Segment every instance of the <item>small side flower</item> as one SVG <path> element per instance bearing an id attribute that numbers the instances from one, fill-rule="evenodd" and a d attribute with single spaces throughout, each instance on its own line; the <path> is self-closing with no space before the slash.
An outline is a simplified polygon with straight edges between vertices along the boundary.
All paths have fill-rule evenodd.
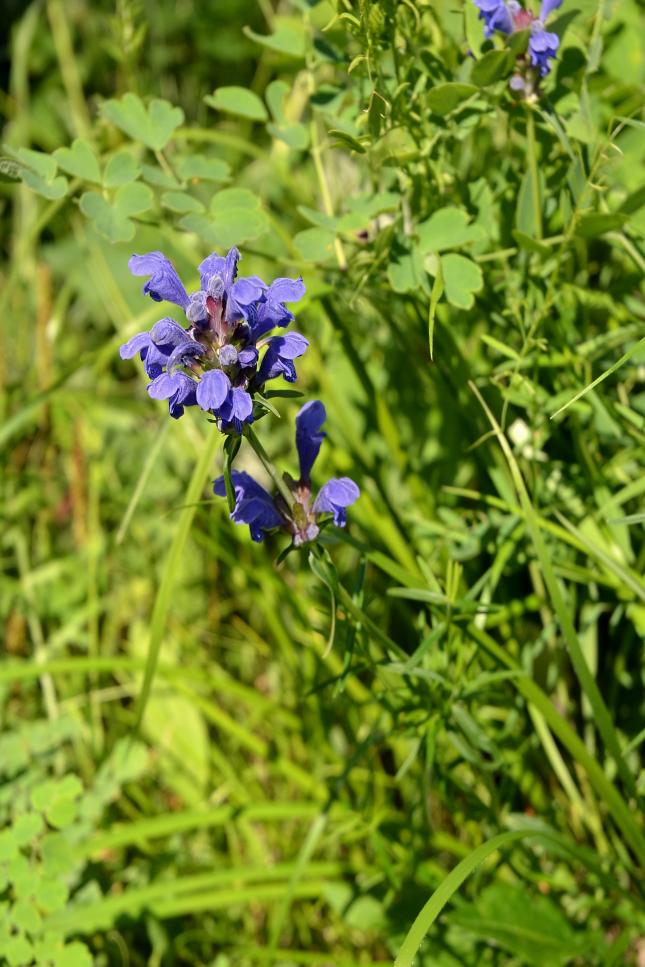
<path id="1" fill-rule="evenodd" d="M 292 498 L 289 505 L 281 495 L 272 496 L 248 474 L 234 471 L 231 476 L 235 497 L 235 506 L 230 516 L 234 522 L 249 525 L 252 540 L 261 541 L 267 532 L 278 529 L 290 534 L 294 546 L 298 547 L 315 540 L 319 536 L 322 523 L 330 516 L 336 526 L 345 527 L 347 522 L 347 509 L 360 497 L 360 489 L 350 477 L 332 478 L 325 483 L 314 498 L 310 475 L 325 435 L 321 428 L 327 416 L 322 402 L 315 400 L 304 405 L 296 416 L 296 443 L 299 459 L 300 476 L 298 481 L 284 475 Z M 214 493 L 222 498 L 226 495 L 225 478 L 221 477 L 214 482 Z"/>

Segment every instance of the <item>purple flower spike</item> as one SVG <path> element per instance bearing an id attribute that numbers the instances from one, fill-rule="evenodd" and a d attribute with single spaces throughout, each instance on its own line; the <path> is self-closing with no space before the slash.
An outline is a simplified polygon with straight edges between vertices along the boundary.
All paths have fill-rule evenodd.
<path id="1" fill-rule="evenodd" d="M 284 520 L 267 491 L 248 474 L 244 472 L 233 471 L 231 477 L 236 499 L 235 507 L 230 516 L 233 521 L 239 524 L 245 524 L 249 526 L 252 539 L 257 542 L 264 540 L 265 532 L 283 525 Z M 214 483 L 214 493 L 218 496 L 226 496 L 224 477 L 219 477 Z"/>
<path id="2" fill-rule="evenodd" d="M 133 254 L 129 260 L 128 265 L 132 273 L 137 276 L 149 275 L 150 277 L 143 287 L 144 294 L 149 294 L 154 301 L 171 301 L 186 310 L 189 302 L 189 298 L 179 277 L 171 262 L 159 250 L 142 255 Z"/>
<path id="3" fill-rule="evenodd" d="M 258 276 L 236 278 L 240 252 L 234 246 L 224 256 L 212 252 L 199 266 L 201 289 L 189 296 L 170 261 L 159 251 L 132 256 L 128 264 L 135 275 L 149 275 L 143 291 L 157 301 L 165 299 L 183 307 L 188 324 L 184 327 L 170 317 L 159 320 L 148 333 L 138 333 L 120 348 L 121 358 L 128 359 L 139 355 L 151 380 L 149 392 L 153 398 L 168 399 L 171 416 L 180 417 L 186 406 L 197 405 L 216 416 L 218 428 L 223 432 L 242 433 L 244 424 L 253 422 L 253 395 L 267 380 L 281 376 L 291 383 L 297 378 L 293 360 L 304 353 L 308 341 L 296 332 L 273 338 L 257 346 L 258 338 L 276 326 L 285 326 L 294 318 L 283 302 L 300 299 L 305 288 L 301 279 L 278 278 L 270 287 Z"/>
<path id="4" fill-rule="evenodd" d="M 321 445 L 326 435 L 321 428 L 326 419 L 325 407 L 321 401 L 315 400 L 303 405 L 296 417 L 296 445 L 299 455 L 300 479 L 305 482 L 309 481 L 311 470 L 320 450 Z"/>
<path id="5" fill-rule="evenodd" d="M 314 513 L 321 513 L 332 512 L 335 526 L 343 527 L 346 525 L 347 517 L 346 508 L 355 502 L 360 497 L 360 491 L 357 485 L 350 478 L 345 477 L 341 478 L 332 478 L 322 487 L 317 496 L 313 506 Z"/>

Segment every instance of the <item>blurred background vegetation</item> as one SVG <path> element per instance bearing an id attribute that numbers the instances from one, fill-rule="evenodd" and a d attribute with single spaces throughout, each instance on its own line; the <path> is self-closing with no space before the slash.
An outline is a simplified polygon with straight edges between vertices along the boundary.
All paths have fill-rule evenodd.
<path id="1" fill-rule="evenodd" d="M 565 2 L 553 27 L 562 36 L 561 52 L 538 105 L 514 102 L 507 87 L 513 63 L 498 40 L 485 42 L 475 6 L 467 2 L 184 0 L 14 3 L 3 6 L 0 329 L 3 662 L 0 666 L 0 960 L 11 965 L 329 965 L 412 964 L 403 940 L 427 898 L 461 860 L 472 874 L 441 916 L 427 914 L 419 965 L 643 963 L 642 640 L 645 624 L 643 473 L 645 418 L 642 11 L 635 0 Z M 193 290 L 202 257 L 236 243 L 243 250 L 242 274 L 303 275 L 308 289 L 296 323 L 312 345 L 299 368 L 299 389 L 326 402 L 329 434 L 319 473 L 351 474 L 363 489 L 347 534 L 326 538 L 335 567 L 313 573 L 300 553 L 275 566 L 283 539 L 253 545 L 209 489 L 222 457 L 207 420 L 192 412 L 176 422 L 147 397 L 141 372 L 118 358 L 118 345 L 162 315 L 126 270 L 129 254 L 163 248 Z M 262 441 L 280 467 L 295 472 L 292 424 L 299 401 L 279 401 L 280 416 L 261 421 Z M 472 852 L 500 832 L 509 837 L 476 868 Z M 145 670 L 156 671 L 145 707 L 141 701 Z M 262 473 L 244 446 L 237 465 Z"/>

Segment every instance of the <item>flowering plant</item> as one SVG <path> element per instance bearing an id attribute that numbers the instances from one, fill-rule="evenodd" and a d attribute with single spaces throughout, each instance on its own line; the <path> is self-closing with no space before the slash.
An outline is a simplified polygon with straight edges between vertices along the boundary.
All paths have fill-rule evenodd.
<path id="1" fill-rule="evenodd" d="M 263 541 L 266 532 L 281 528 L 291 534 L 295 548 L 315 540 L 321 531 L 321 519 L 331 512 L 336 526 L 346 526 L 346 509 L 359 497 L 359 487 L 349 478 L 332 478 L 322 487 L 312 504 L 310 473 L 325 435 L 321 428 L 327 414 L 320 400 L 304 404 L 296 418 L 296 442 L 300 465 L 300 479 L 280 478 L 250 426 L 254 419 L 253 399 L 267 381 L 282 375 L 287 382 L 296 382 L 294 359 L 304 354 L 309 342 L 297 331 L 265 338 L 274 328 L 285 328 L 295 318 L 284 303 L 298 301 L 306 292 L 302 279 L 278 278 L 269 286 L 256 276 L 237 278 L 239 250 L 233 246 L 224 257 L 212 252 L 200 265 L 200 289 L 189 295 L 170 260 L 159 251 L 130 257 L 129 266 L 134 275 L 150 276 L 142 288 L 155 302 L 169 301 L 184 309 L 189 325 L 186 329 L 170 318 L 160 319 L 149 331 L 139 332 L 119 348 L 122 359 L 130 359 L 138 353 L 151 380 L 147 389 L 153 399 L 168 399 L 170 416 L 178 420 L 186 406 L 196 405 L 215 416 L 218 428 L 225 434 L 246 435 L 278 487 L 278 495 L 274 498 L 246 472 L 231 470 L 231 447 L 226 452 L 225 474 L 214 482 L 214 494 L 228 497 L 234 522 L 248 524 L 253 541 Z"/>
<path id="2" fill-rule="evenodd" d="M 529 34 L 527 52 L 519 57 L 516 63 L 516 71 L 510 82 L 511 88 L 528 96 L 535 93 L 538 80 L 548 74 L 551 68 L 550 61 L 556 56 L 560 42 L 558 34 L 546 30 L 545 24 L 552 12 L 561 6 L 563 0 L 543 0 L 538 16 L 515 0 L 473 0 L 485 25 L 485 35 L 488 39 L 496 32 L 509 35 L 528 30 Z M 537 79 L 533 76 L 537 72 Z"/>
<path id="3" fill-rule="evenodd" d="M 224 258 L 213 252 L 199 265 L 200 289 L 189 296 L 172 264 L 160 251 L 130 257 L 129 266 L 134 275 L 150 276 L 142 290 L 156 302 L 170 301 L 185 311 L 189 325 L 186 329 L 170 318 L 162 318 L 150 330 L 136 334 L 120 348 L 121 357 L 128 360 L 138 353 L 151 380 L 147 391 L 152 398 L 169 400 L 169 414 L 176 419 L 183 415 L 185 407 L 196 405 L 216 416 L 220 431 L 240 434 L 244 424 L 253 422 L 253 395 L 261 390 L 265 382 L 281 375 L 288 383 L 297 380 L 294 360 L 305 352 L 309 343 L 300 333 L 291 332 L 266 338 L 271 329 L 287 327 L 295 319 L 284 303 L 299 301 L 306 291 L 302 279 L 278 278 L 269 286 L 256 276 L 237 279 L 237 267 L 240 257 L 239 249 L 232 247 Z"/>

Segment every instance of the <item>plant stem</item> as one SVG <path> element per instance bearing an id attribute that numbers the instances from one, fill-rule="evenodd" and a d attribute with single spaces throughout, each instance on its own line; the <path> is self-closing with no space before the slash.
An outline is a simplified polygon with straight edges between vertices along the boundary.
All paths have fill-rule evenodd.
<path id="1" fill-rule="evenodd" d="M 293 505 L 293 498 L 291 493 L 285 482 L 271 461 L 251 426 L 247 424 L 245 430 L 245 434 L 249 442 L 262 463 L 267 472 L 271 477 L 281 495 L 290 509 Z"/>
<path id="2" fill-rule="evenodd" d="M 537 155 L 535 133 L 535 124 L 533 111 L 529 108 L 527 116 L 527 152 L 531 183 L 531 194 L 535 225 L 535 235 L 537 239 L 541 239 L 543 233 L 539 175 L 537 163 Z"/>

